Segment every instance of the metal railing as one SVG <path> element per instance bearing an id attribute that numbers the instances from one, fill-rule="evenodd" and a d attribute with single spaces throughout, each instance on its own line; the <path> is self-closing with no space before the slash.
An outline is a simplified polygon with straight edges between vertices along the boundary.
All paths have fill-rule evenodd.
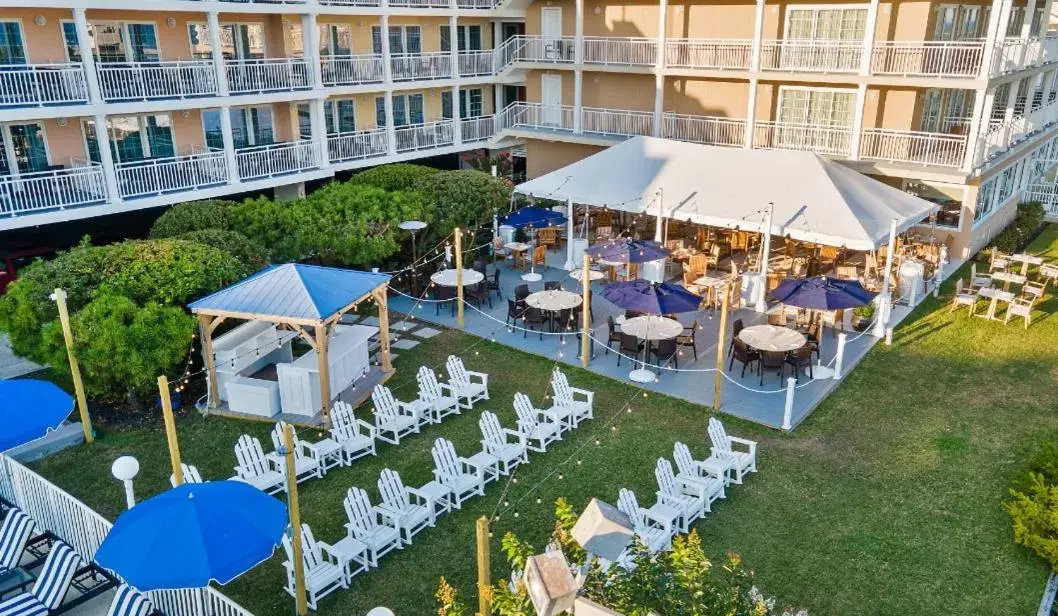
<path id="1" fill-rule="evenodd" d="M 383 61 L 381 55 L 373 54 L 363 55 L 337 55 L 321 57 L 323 85 L 330 86 L 355 85 L 369 83 L 379 83 L 383 81 Z"/>
<path id="2" fill-rule="evenodd" d="M 1038 201 L 1044 206 L 1046 215 L 1053 217 L 1058 216 L 1058 186 L 1051 182 L 1037 183 L 1029 186 L 1024 195 L 1024 201 Z"/>
<path id="3" fill-rule="evenodd" d="M 745 144 L 745 120 L 720 117 L 698 116 L 674 114 L 665 114 L 662 126 L 662 136 L 665 138 L 710 145 L 741 147 Z"/>
<path id="4" fill-rule="evenodd" d="M 81 63 L 0 65 L 0 107 L 13 106 L 30 106 L 52 104 L 71 104 L 88 102 L 88 92 L 85 71 Z"/>
<path id="5" fill-rule="evenodd" d="M 551 64 L 572 63 L 574 59 L 575 41 L 574 37 L 551 37 L 518 35 L 510 38 L 494 51 L 495 71 L 499 72 L 509 65 L 519 62 L 546 63 Z"/>
<path id="6" fill-rule="evenodd" d="M 390 57 L 392 77 L 393 81 L 404 81 L 452 78 L 451 52 L 430 52 L 418 54 L 398 54 Z"/>
<path id="7" fill-rule="evenodd" d="M 666 66 L 673 68 L 727 70 L 746 70 L 750 68 L 752 52 L 752 41 L 736 39 L 677 39 L 666 40 Z"/>
<path id="8" fill-rule="evenodd" d="M 47 171 L 32 172 L 0 176 L 0 216 L 14 216 L 48 210 L 106 203 L 107 199 L 106 183 L 103 169 L 99 164 L 87 164 L 83 166 Z"/>
<path id="9" fill-rule="evenodd" d="M 497 130 L 512 128 L 517 129 L 522 128 L 548 130 L 572 131 L 574 127 L 574 110 L 573 106 L 557 105 L 545 105 L 533 102 L 519 102 L 508 106 L 499 115 L 497 121 Z"/>
<path id="10" fill-rule="evenodd" d="M 645 111 L 619 110 L 612 109 L 583 107 L 581 117 L 581 132 L 608 136 L 622 136 L 627 137 L 652 135 L 653 127 L 653 113 Z"/>
<path id="11" fill-rule="evenodd" d="M 457 7 L 461 9 L 468 9 L 489 10 L 494 8 L 499 5 L 499 2 L 494 0 L 457 0 Z"/>
<path id="12" fill-rule="evenodd" d="M 445 119 L 422 124 L 397 127 L 395 131 L 396 141 L 396 149 L 398 153 L 430 149 L 453 145 L 453 120 Z"/>
<path id="13" fill-rule="evenodd" d="M 174 192 L 193 190 L 227 183 L 229 178 L 226 160 L 223 151 L 208 151 L 194 154 L 136 161 L 123 162 L 116 165 L 116 169 L 119 191 L 123 198 L 138 198 Z"/>
<path id="14" fill-rule="evenodd" d="M 495 117 L 490 115 L 461 119 L 460 126 L 460 132 L 461 138 L 464 143 L 479 141 L 484 141 L 489 139 L 495 134 Z"/>
<path id="15" fill-rule="evenodd" d="M 1049 36 L 1045 37 L 1034 37 L 1024 40 L 1017 38 L 1009 38 L 997 43 L 996 54 L 992 62 L 991 70 L 992 74 L 1001 74 L 1016 71 L 1035 66 L 1048 62 L 1058 61 L 1058 37 Z"/>
<path id="16" fill-rule="evenodd" d="M 1058 100 L 1024 115 L 1012 118 L 1009 122 L 994 122 L 989 124 L 989 128 L 980 138 L 975 155 L 975 163 L 987 162 L 1000 155 L 1013 146 L 1018 145 L 1044 130 L 1053 127 L 1058 121 Z"/>
<path id="17" fill-rule="evenodd" d="M 871 58 L 871 73 L 879 75 L 919 76 L 938 77 L 976 77 L 980 73 L 984 49 L 984 41 L 877 41 L 874 46 Z"/>
<path id="18" fill-rule="evenodd" d="M 450 0 L 389 0 L 388 4 L 392 7 L 409 8 L 428 8 L 445 9 L 450 7 Z"/>
<path id="19" fill-rule="evenodd" d="M 880 160 L 892 162 L 902 162 L 958 168 L 963 166 L 967 137 L 960 135 L 956 135 L 875 128 L 864 128 L 861 134 L 860 157 L 864 159 Z"/>
<path id="20" fill-rule="evenodd" d="M 588 64 L 601 65 L 628 66 L 654 66 L 657 59 L 657 41 L 653 38 L 631 37 L 627 38 L 607 37 L 583 37 L 583 62 Z"/>
<path id="21" fill-rule="evenodd" d="M 225 65 L 230 92 L 235 94 L 304 89 L 313 88 L 311 71 L 305 58 L 266 58 L 260 59 L 228 60 Z"/>
<path id="22" fill-rule="evenodd" d="M 491 50 L 475 50 L 471 51 L 462 51 L 457 54 L 458 64 L 458 73 L 460 77 L 483 76 L 490 76 L 493 72 L 493 55 Z"/>
<path id="23" fill-rule="evenodd" d="M 851 150 L 852 130 L 850 126 L 826 126 L 765 121 L 767 122 L 755 122 L 753 136 L 753 148 L 769 149 L 801 150 L 840 156 L 849 156 Z"/>
<path id="24" fill-rule="evenodd" d="M 101 96 L 108 101 L 122 101 L 164 99 L 210 96 L 217 94 L 216 72 L 211 60 L 177 60 L 160 62 L 100 63 L 97 67 Z"/>
<path id="25" fill-rule="evenodd" d="M 381 6 L 381 0 L 319 0 L 319 3 L 324 5 L 358 7 L 377 7 Z"/>
<path id="26" fill-rule="evenodd" d="M 328 134 L 328 154 L 331 162 L 344 162 L 388 155 L 388 145 L 387 132 L 385 128 L 372 129 L 342 133 Z"/>
<path id="27" fill-rule="evenodd" d="M 237 150 L 236 155 L 239 177 L 246 181 L 310 170 L 318 167 L 317 148 L 311 139 L 244 148 Z"/>
<path id="28" fill-rule="evenodd" d="M 862 41 L 818 40 L 794 40 L 763 41 L 761 45 L 761 68 L 765 70 L 818 72 L 859 72 L 861 58 L 864 50 Z"/>

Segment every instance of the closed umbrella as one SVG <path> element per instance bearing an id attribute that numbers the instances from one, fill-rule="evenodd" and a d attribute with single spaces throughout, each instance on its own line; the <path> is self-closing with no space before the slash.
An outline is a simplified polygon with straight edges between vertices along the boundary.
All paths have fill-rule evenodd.
<path id="1" fill-rule="evenodd" d="M 586 253 L 593 258 L 620 263 L 641 263 L 659 260 L 670 255 L 671 251 L 654 242 L 645 240 L 634 240 L 626 238 L 620 238 L 594 244 L 586 249 Z"/>
<path id="2" fill-rule="evenodd" d="M 622 308 L 645 313 L 661 315 L 695 311 L 699 309 L 701 298 L 680 286 L 668 283 L 656 283 L 646 280 L 638 279 L 633 281 L 612 283 L 603 287 L 602 293 L 605 298 Z"/>
<path id="3" fill-rule="evenodd" d="M 828 311 L 853 308 L 869 304 L 877 294 L 867 290 L 857 281 L 818 276 L 809 278 L 784 280 L 769 294 L 784 304 L 813 310 Z"/>
<path id="4" fill-rule="evenodd" d="M 74 399 L 59 387 L 50 382 L 30 379 L 0 380 L 0 453 L 32 441 L 42 438 L 50 431 L 58 428 L 74 410 Z"/>
<path id="5" fill-rule="evenodd" d="M 116 571 L 127 583 L 142 591 L 161 589 L 202 588 L 214 581 L 223 585 L 269 558 L 281 540 L 287 526 L 286 506 L 280 501 L 245 483 L 234 480 L 184 484 L 143 501 L 119 516 L 113 527 L 96 552 L 95 560 L 102 567 Z"/>

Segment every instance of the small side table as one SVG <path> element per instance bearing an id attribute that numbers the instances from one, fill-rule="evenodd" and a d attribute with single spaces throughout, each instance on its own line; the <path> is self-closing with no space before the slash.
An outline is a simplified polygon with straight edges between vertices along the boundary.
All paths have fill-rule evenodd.
<path id="1" fill-rule="evenodd" d="M 669 527 L 673 532 L 679 529 L 678 520 L 680 516 L 680 512 L 672 507 L 659 503 L 656 504 L 646 510 L 654 517 L 659 520 L 663 520 L 668 522 Z"/>
<path id="2" fill-rule="evenodd" d="M 725 487 L 731 485 L 732 479 L 731 473 L 732 469 L 732 465 L 731 460 L 716 455 L 712 455 L 708 458 L 701 461 L 701 467 L 711 474 L 722 479 L 724 483 Z"/>
<path id="3" fill-rule="evenodd" d="M 423 495 L 432 509 L 435 517 L 443 513 L 451 512 L 453 506 L 452 493 L 450 488 L 436 481 L 431 481 L 418 488 Z"/>
<path id="4" fill-rule="evenodd" d="M 368 546 L 364 543 L 350 536 L 345 537 L 331 546 L 336 554 L 338 555 L 347 581 L 352 579 L 356 575 L 365 571 L 368 569 Z"/>
<path id="5" fill-rule="evenodd" d="M 484 451 L 481 451 L 466 459 L 470 464 L 479 468 L 483 469 L 484 479 L 485 483 L 498 480 L 500 475 L 499 468 L 499 459 Z"/>

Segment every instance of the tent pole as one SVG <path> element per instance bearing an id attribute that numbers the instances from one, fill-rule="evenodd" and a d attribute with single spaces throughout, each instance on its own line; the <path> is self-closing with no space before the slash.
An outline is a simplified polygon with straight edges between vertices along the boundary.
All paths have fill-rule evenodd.
<path id="1" fill-rule="evenodd" d="M 588 254 L 583 254 L 582 285 L 582 334 L 581 349 L 582 367 L 587 368 L 589 364 L 590 356 L 591 339 L 590 337 L 591 329 L 590 318 L 591 320 L 590 287 L 590 258 Z"/>
<path id="2" fill-rule="evenodd" d="M 659 243 L 662 241 L 663 209 L 663 190 L 659 188 L 656 199 L 658 204 L 656 219 L 655 235 L 654 240 Z"/>
<path id="3" fill-rule="evenodd" d="M 157 380 L 163 415 L 163 419 L 171 462 L 175 487 L 183 484 L 184 480 L 173 412 L 169 389 L 169 383 L 166 375 L 160 375 Z"/>
<path id="4" fill-rule="evenodd" d="M 321 399 L 321 415 L 324 428 L 330 428 L 329 412 L 331 397 L 329 373 L 329 361 L 328 357 L 329 335 L 327 325 L 322 323 L 315 325 L 315 339 L 316 345 L 319 383 Z"/>
<path id="5" fill-rule="evenodd" d="M 573 271 L 576 266 L 574 262 L 574 248 L 573 248 L 575 232 L 574 222 L 573 203 L 572 198 L 567 198 L 567 260 L 563 267 L 568 271 Z"/>
<path id="6" fill-rule="evenodd" d="M 766 299 L 768 282 L 767 278 L 768 274 L 768 264 L 771 246 L 771 234 L 773 221 L 774 203 L 769 203 L 766 214 L 764 227 L 762 231 L 762 252 L 760 270 L 761 281 L 760 282 L 760 290 L 756 301 L 755 310 L 759 313 L 765 313 L 767 309 Z"/>
<path id="7" fill-rule="evenodd" d="M 722 298 L 717 350 L 713 406 L 715 410 L 719 410 L 720 406 L 723 374 L 723 367 L 725 355 L 725 343 L 730 297 L 730 288 L 728 283 L 724 283 L 721 287 Z"/>
<path id="8" fill-rule="evenodd" d="M 284 426 L 285 463 L 289 508 L 290 525 L 292 533 L 293 563 L 295 582 L 296 609 L 298 616 L 306 616 L 308 612 L 305 586 L 303 552 L 297 484 L 293 432 L 293 428 L 288 424 Z"/>
<path id="9" fill-rule="evenodd" d="M 891 270 L 895 254 L 895 249 L 898 221 L 894 218 L 891 224 L 881 291 L 877 297 L 878 303 L 875 322 L 872 334 L 877 337 L 885 336 L 892 304 L 892 297 L 890 291 Z"/>
<path id="10" fill-rule="evenodd" d="M 463 302 L 464 298 L 462 254 L 462 233 L 461 229 L 457 227 L 454 231 L 455 239 L 455 263 L 457 287 L 457 298 L 458 326 L 461 331 L 464 327 L 464 309 Z"/>

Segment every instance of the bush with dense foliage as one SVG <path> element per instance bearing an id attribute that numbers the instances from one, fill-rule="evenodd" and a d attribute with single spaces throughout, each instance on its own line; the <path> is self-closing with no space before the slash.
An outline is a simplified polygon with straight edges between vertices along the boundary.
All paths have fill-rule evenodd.
<path id="1" fill-rule="evenodd" d="M 205 200 L 176 204 L 160 216 L 152 225 L 149 236 L 153 238 L 165 238 L 183 235 L 189 232 L 207 229 L 231 229 L 230 210 L 234 202 L 222 200 Z"/>
<path id="2" fill-rule="evenodd" d="M 697 531 L 692 531 L 689 535 L 675 537 L 671 551 L 651 554 L 638 542 L 633 546 L 632 567 L 613 566 L 603 569 L 596 560 L 588 569 L 580 595 L 627 616 L 645 616 L 649 614 L 701 616 L 770 616 L 779 614 L 790 616 L 796 613 L 792 609 L 776 610 L 774 599 L 766 599 L 753 583 L 753 574 L 744 568 L 736 555 L 729 555 L 723 565 L 715 567 L 705 554 Z M 502 548 L 512 569 L 511 583 L 506 576 L 490 589 L 492 612 L 501 616 L 530 616 L 535 615 L 522 576 L 527 557 L 541 552 L 508 531 L 502 541 Z M 579 569 L 586 561 L 586 555 L 570 535 L 578 516 L 563 498 L 556 502 L 556 521 L 550 542 L 562 550 L 571 566 Z M 458 592 L 442 578 L 437 595 L 440 616 L 460 616 L 471 613 L 458 599 Z M 806 616 L 808 612 L 801 610 L 796 615 Z"/>
<path id="3" fill-rule="evenodd" d="M 1015 219 L 999 234 L 995 238 L 992 243 L 993 247 L 1003 253 L 1012 253 L 1017 252 L 1024 248 L 1040 229 L 1044 223 L 1045 209 L 1040 202 L 1026 202 L 1018 205 Z"/>
<path id="4" fill-rule="evenodd" d="M 415 188 L 420 181 L 440 172 L 436 169 L 420 165 L 404 163 L 394 163 L 371 168 L 356 174 L 348 181 L 354 184 L 364 184 L 390 191 L 406 190 Z"/>
<path id="5" fill-rule="evenodd" d="M 1050 482 L 1040 473 L 1030 473 L 1027 484 L 1011 490 L 1012 499 L 1004 505 L 1011 518 L 1015 543 L 1031 549 L 1051 567 L 1052 571 L 1058 572 L 1058 485 Z"/>
<path id="6" fill-rule="evenodd" d="M 247 275 L 256 271 L 267 265 L 269 261 L 268 252 L 262 245 L 237 231 L 220 229 L 203 229 L 196 231 L 192 231 L 175 237 L 177 239 L 195 242 L 223 250 L 235 257 L 243 266 L 243 273 Z"/>
<path id="7" fill-rule="evenodd" d="M 505 212 L 510 203 L 511 185 L 508 181 L 480 171 L 464 170 L 439 172 L 420 181 L 415 189 L 423 195 L 425 209 L 434 220 L 429 229 L 427 239 L 424 243 L 432 244 L 431 239 L 436 240 L 448 235 L 457 227 L 465 229 L 474 229 L 491 223 L 492 216 Z"/>

